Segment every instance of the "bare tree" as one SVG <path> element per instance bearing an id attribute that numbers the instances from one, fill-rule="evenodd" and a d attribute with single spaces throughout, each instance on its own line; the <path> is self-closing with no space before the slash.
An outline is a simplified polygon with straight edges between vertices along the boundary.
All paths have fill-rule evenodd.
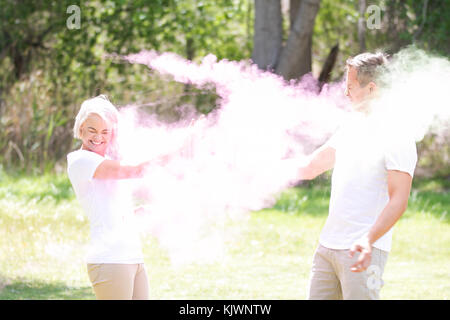
<path id="1" fill-rule="evenodd" d="M 366 51 L 366 45 L 365 38 L 366 30 L 365 23 L 365 19 L 364 15 L 366 10 L 366 0 L 359 0 L 359 10 L 358 29 L 358 33 L 359 49 L 360 53 Z"/>
<path id="2" fill-rule="evenodd" d="M 295 20 L 290 29 L 288 40 L 281 53 L 278 65 L 275 71 L 286 79 L 294 79 L 311 71 L 311 51 L 312 37 L 315 19 L 319 8 L 320 0 L 301 0 L 297 13 L 295 15 Z"/>
<path id="3" fill-rule="evenodd" d="M 281 5 L 280 0 L 255 0 L 255 12 L 254 35 L 254 47 L 252 57 L 253 61 L 258 65 L 258 67 L 265 70 L 270 69 L 274 69 L 277 62 L 282 44 L 282 22 Z"/>
<path id="4" fill-rule="evenodd" d="M 253 55 L 254 62 L 262 69 L 272 69 L 278 74 L 289 80 L 298 78 L 312 70 L 311 61 L 312 38 L 315 19 L 320 5 L 320 0 L 290 0 L 290 28 L 288 37 L 285 45 L 282 44 L 282 22 L 281 5 L 280 0 L 255 0 L 255 33 Z"/>

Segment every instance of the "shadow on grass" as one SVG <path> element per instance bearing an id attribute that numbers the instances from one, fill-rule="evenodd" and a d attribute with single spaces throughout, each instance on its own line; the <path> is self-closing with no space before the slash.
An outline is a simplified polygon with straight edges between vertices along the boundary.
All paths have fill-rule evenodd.
<path id="1" fill-rule="evenodd" d="M 91 300 L 95 299 L 91 286 L 85 287 L 71 287 L 62 282 L 49 283 L 38 281 L 10 281 L 12 282 L 0 289 L 0 300 L 87 300 L 87 299 Z"/>

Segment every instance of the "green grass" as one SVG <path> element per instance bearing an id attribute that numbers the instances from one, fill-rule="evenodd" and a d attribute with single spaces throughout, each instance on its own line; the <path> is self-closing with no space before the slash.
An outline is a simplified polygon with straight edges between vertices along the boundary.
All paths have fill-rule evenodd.
<path id="1" fill-rule="evenodd" d="M 150 299 L 306 299 L 313 252 L 317 244 L 319 234 L 327 215 L 330 190 L 328 181 L 318 181 L 296 188 L 292 188 L 282 193 L 273 208 L 251 213 L 248 220 L 231 223 L 226 227 L 227 243 L 227 254 L 218 262 L 207 264 L 172 265 L 167 252 L 150 235 L 144 238 L 145 260 L 150 282 Z M 37 177 L 14 177 L 2 174 L 0 178 L 0 299 L 94 299 L 83 259 L 89 230 L 89 224 L 75 198 L 69 182 L 64 175 L 45 175 Z M 393 245 L 384 274 L 385 285 L 381 292 L 382 299 L 450 299 L 450 202 L 448 180 L 424 180 L 415 182 L 407 212 L 395 227 Z"/>

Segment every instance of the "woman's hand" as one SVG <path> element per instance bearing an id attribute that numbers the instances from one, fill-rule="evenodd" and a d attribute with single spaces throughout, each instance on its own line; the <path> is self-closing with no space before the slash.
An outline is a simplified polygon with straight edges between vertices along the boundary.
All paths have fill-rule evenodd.
<path id="1" fill-rule="evenodd" d="M 147 212 L 149 211 L 147 207 L 143 206 L 138 206 L 140 207 L 135 208 L 134 213 L 136 216 L 141 217 L 149 213 Z"/>

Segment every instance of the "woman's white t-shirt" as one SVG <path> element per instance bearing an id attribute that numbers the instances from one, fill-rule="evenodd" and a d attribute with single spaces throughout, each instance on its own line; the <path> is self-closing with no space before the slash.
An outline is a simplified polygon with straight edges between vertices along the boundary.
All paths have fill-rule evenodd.
<path id="1" fill-rule="evenodd" d="M 106 263 L 129 264 L 143 263 L 143 257 L 140 237 L 135 219 L 130 190 L 130 181 L 113 179 L 93 179 L 97 167 L 106 159 L 100 155 L 86 150 L 78 150 L 67 154 L 68 166 L 68 175 L 74 189 L 76 196 L 89 219 L 91 235 L 90 244 L 86 259 L 86 263 Z"/>

